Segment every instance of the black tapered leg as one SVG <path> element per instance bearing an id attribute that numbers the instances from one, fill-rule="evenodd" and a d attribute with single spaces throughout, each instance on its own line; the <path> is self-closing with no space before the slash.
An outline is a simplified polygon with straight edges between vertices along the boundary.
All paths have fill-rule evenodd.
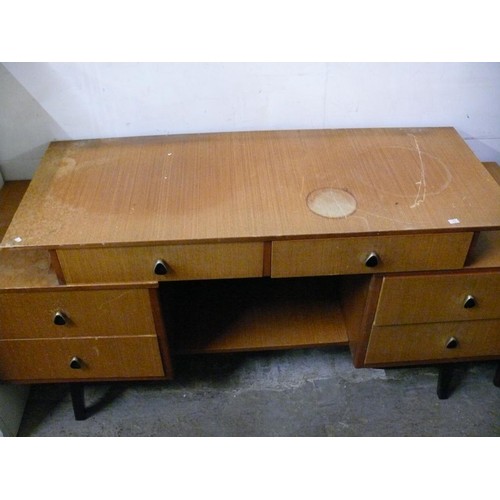
<path id="1" fill-rule="evenodd" d="M 446 364 L 439 366 L 437 389 L 437 394 L 439 399 L 448 399 L 450 392 L 450 388 L 453 375 L 453 365 Z"/>
<path id="2" fill-rule="evenodd" d="M 85 406 L 84 385 L 83 383 L 70 383 L 70 390 L 73 408 L 74 414 L 76 420 L 84 420 L 87 418 L 87 414 Z"/>
<path id="3" fill-rule="evenodd" d="M 493 382 L 496 387 L 500 387 L 500 361 L 497 365 L 497 366 L 494 377 Z"/>

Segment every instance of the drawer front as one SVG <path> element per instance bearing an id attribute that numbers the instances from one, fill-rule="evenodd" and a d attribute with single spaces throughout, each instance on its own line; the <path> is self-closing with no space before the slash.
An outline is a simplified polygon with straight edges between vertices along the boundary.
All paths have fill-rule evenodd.
<path id="1" fill-rule="evenodd" d="M 272 250 L 271 276 L 278 277 L 347 274 L 352 274 L 461 268 L 464 263 L 473 233 L 454 233 L 452 234 L 429 234 L 338 238 L 281 241 L 273 242 Z"/>
<path id="2" fill-rule="evenodd" d="M 62 380 L 130 378 L 164 377 L 164 372 L 156 337 L 145 336 L 143 337 L 121 337 L 84 339 L 16 340 L 0 340 L 0 379 L 18 381 L 39 381 Z M 78 358 L 80 368 L 71 368 L 73 358 Z"/>
<path id="3" fill-rule="evenodd" d="M 254 243 L 226 243 L 137 247 L 70 249 L 57 250 L 57 254 L 67 283 L 137 282 L 144 281 L 186 280 L 259 277 L 263 275 L 263 242 Z M 155 269 L 157 261 L 163 261 L 166 266 L 167 274 L 156 274 Z"/>
<path id="4" fill-rule="evenodd" d="M 490 272 L 486 273 L 477 273 L 397 277 L 395 276 L 384 277 L 374 324 L 379 325 L 387 325 L 481 319 L 493 319 L 500 318 L 500 272 Z"/>
<path id="5" fill-rule="evenodd" d="M 478 321 L 470 321 L 394 326 L 379 326 L 372 329 L 367 349 L 365 361 L 365 365 L 374 365 L 393 364 L 409 362 L 426 362 L 443 360 L 500 357 L 500 320 L 480 320 Z"/>
<path id="6" fill-rule="evenodd" d="M 120 336 L 155 335 L 155 326 L 150 297 L 148 289 L 71 290 L 66 289 L 61 290 L 29 292 L 8 292 L 0 293 L 0 339 L 25 339 L 46 338 Z"/>

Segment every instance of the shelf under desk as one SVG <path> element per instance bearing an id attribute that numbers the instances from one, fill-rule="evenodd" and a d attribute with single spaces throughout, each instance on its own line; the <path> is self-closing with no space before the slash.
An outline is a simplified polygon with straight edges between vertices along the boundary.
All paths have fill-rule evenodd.
<path id="1" fill-rule="evenodd" d="M 321 278 L 283 279 L 268 278 L 179 282 L 163 283 L 160 287 L 161 303 L 174 353 L 226 352 L 336 345 L 347 345 L 348 341 L 342 313 L 338 302 L 339 288 L 338 281 L 330 276 Z"/>

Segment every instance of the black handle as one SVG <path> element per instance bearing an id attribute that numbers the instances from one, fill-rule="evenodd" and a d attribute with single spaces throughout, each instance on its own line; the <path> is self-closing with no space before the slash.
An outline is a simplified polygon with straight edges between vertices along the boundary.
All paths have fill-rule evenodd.
<path id="1" fill-rule="evenodd" d="M 458 340 L 454 337 L 452 337 L 447 340 L 446 345 L 445 345 L 447 349 L 453 349 L 457 347 L 458 345 Z"/>
<path id="2" fill-rule="evenodd" d="M 63 326 L 67 324 L 68 320 L 68 318 L 65 313 L 61 311 L 58 311 L 54 314 L 53 319 L 53 323 L 58 326 Z"/>
<path id="3" fill-rule="evenodd" d="M 364 263 L 366 267 L 375 267 L 379 264 L 380 260 L 380 259 L 376 252 L 371 252 L 366 258 L 364 262 Z"/>
<path id="4" fill-rule="evenodd" d="M 155 264 L 154 267 L 154 273 L 157 275 L 164 275 L 168 274 L 169 270 L 169 268 L 166 262 L 162 259 L 158 259 Z"/>
<path id="5" fill-rule="evenodd" d="M 465 308 L 472 308 L 476 306 L 477 304 L 475 297 L 471 295 L 467 295 L 467 296 L 464 301 L 463 306 Z"/>
<path id="6" fill-rule="evenodd" d="M 83 364 L 81 360 L 77 357 L 76 356 L 72 358 L 69 365 L 71 369 L 81 369 Z"/>

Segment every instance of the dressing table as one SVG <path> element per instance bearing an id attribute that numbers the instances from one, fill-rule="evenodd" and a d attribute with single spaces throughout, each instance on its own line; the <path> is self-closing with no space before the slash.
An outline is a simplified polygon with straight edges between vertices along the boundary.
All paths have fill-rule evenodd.
<path id="1" fill-rule="evenodd" d="M 5 233 L 0 246 L 0 380 L 21 383 L 70 382 L 76 419 L 86 418 L 82 383 L 93 381 L 172 379 L 179 354 L 344 345 L 350 348 L 355 368 L 440 364 L 439 397 L 447 398 L 452 363 L 500 358 L 500 196 L 498 165 L 481 163 L 453 128 L 432 128 L 313 130 L 218 133 L 52 142 L 29 185 L 8 183 L 0 195 L 0 210 Z"/>

